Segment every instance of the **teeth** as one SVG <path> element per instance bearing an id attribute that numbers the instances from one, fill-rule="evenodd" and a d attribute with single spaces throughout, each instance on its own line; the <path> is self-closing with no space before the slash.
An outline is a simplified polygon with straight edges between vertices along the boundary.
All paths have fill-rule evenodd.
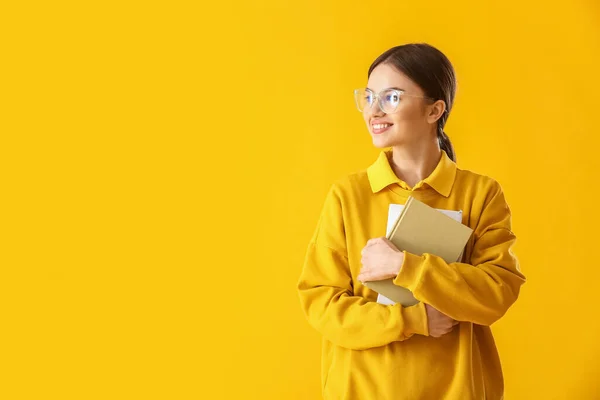
<path id="1" fill-rule="evenodd" d="M 390 124 L 375 124 L 372 126 L 376 129 L 384 129 L 390 126 Z"/>

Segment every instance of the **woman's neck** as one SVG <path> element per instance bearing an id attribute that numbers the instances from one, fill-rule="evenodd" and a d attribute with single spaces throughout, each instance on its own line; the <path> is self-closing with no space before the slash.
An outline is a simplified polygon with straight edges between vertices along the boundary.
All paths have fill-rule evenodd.
<path id="1" fill-rule="evenodd" d="M 407 146 L 403 146 L 393 147 L 392 152 L 392 156 L 390 160 L 390 164 L 395 174 L 403 181 L 412 188 L 419 182 L 428 177 L 435 169 L 439 161 L 442 154 L 437 140 L 425 144 L 421 143 L 411 148 Z"/>

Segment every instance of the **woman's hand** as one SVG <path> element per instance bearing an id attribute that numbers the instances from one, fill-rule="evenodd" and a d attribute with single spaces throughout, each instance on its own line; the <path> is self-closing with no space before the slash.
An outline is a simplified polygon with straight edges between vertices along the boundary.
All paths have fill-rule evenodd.
<path id="1" fill-rule="evenodd" d="M 395 278 L 398 274 L 404 260 L 404 254 L 397 249 L 387 238 L 383 237 L 369 240 L 362 251 L 362 267 L 358 277 L 359 281 L 364 282 L 381 280 L 391 278 Z"/>
<path id="2" fill-rule="evenodd" d="M 425 304 L 426 309 L 429 328 L 429 336 L 437 338 L 442 336 L 450 332 L 454 326 L 458 324 L 458 321 L 456 321 L 429 305 Z"/>

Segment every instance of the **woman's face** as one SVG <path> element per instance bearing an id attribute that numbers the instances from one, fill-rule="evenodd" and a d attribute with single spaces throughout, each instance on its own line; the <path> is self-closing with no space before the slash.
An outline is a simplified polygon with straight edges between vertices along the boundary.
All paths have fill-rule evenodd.
<path id="1" fill-rule="evenodd" d="M 406 76 L 388 64 L 380 64 L 372 72 L 368 80 L 367 88 L 377 95 L 386 89 L 393 88 L 402 90 L 406 95 L 401 95 L 398 107 L 394 113 L 387 114 L 382 111 L 378 104 L 374 102 L 372 107 L 364 107 L 363 115 L 373 141 L 374 146 L 381 148 L 411 144 L 424 140 L 429 140 L 428 134 L 433 130 L 430 122 L 431 102 L 426 98 L 414 97 L 410 95 L 424 96 L 423 90 Z"/>

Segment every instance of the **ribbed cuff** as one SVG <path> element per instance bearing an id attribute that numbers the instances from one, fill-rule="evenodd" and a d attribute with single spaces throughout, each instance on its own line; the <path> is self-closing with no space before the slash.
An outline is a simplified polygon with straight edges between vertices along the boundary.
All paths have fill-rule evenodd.
<path id="1" fill-rule="evenodd" d="M 419 256 L 403 251 L 404 255 L 404 260 L 399 272 L 393 282 L 396 285 L 407 288 L 413 292 L 413 294 L 418 287 L 420 282 L 420 276 L 423 271 L 422 263 L 423 259 L 422 256 Z"/>
<path id="2" fill-rule="evenodd" d="M 401 309 L 405 323 L 405 332 L 407 336 L 411 336 L 413 334 L 418 334 L 426 336 L 430 335 L 429 334 L 429 329 L 428 324 L 427 315 L 424 303 L 421 302 L 411 307 L 401 308 Z"/>

